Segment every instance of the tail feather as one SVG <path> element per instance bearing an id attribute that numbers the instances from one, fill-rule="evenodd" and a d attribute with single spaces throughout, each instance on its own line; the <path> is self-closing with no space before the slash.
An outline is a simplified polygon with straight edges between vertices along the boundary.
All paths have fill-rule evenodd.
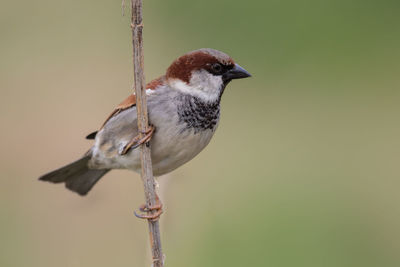
<path id="1" fill-rule="evenodd" d="M 105 175 L 110 169 L 100 169 L 100 170 L 88 168 L 88 163 L 90 159 L 90 155 L 86 155 L 80 159 L 65 166 L 51 172 L 40 177 L 39 180 L 51 182 L 56 183 L 61 183 L 65 182 L 65 186 L 69 189 L 81 195 L 86 195 L 101 177 Z"/>

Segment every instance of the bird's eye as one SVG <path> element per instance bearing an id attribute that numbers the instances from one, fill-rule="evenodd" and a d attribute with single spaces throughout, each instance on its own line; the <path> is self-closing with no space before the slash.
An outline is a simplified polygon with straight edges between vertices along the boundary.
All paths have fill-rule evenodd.
<path id="1" fill-rule="evenodd" d="M 214 63 L 211 67 L 214 73 L 219 74 L 221 73 L 223 68 L 222 69 L 222 65 L 218 63 Z"/>

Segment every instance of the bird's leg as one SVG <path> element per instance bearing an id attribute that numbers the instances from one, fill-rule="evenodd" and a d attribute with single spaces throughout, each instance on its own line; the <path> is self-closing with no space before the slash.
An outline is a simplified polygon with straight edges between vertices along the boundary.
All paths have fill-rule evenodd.
<path id="1" fill-rule="evenodd" d="M 123 149 L 120 153 L 120 155 L 125 155 L 130 149 L 134 149 L 141 145 L 141 144 L 146 143 L 150 141 L 155 130 L 155 127 L 151 125 L 149 125 L 149 129 L 145 132 L 142 133 L 145 135 L 145 136 L 141 138 L 140 137 L 139 135 L 135 136 Z"/>
<path id="2" fill-rule="evenodd" d="M 153 221 L 157 221 L 160 217 L 160 216 L 163 212 L 162 206 L 163 208 L 163 206 L 157 194 L 156 195 L 156 204 L 153 206 L 147 206 L 146 204 L 142 204 L 139 208 L 139 209 L 141 212 L 150 213 L 148 214 L 140 214 L 136 213 L 136 210 L 134 213 L 136 217 L 143 219 L 147 219 Z"/>

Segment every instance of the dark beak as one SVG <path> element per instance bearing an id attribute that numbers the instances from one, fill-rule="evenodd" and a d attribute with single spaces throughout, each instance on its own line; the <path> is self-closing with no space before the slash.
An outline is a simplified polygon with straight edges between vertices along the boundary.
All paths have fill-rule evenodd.
<path id="1" fill-rule="evenodd" d="M 239 79 L 244 78 L 251 77 L 251 74 L 239 65 L 237 64 L 235 64 L 234 68 L 231 69 L 224 74 L 223 75 L 223 80 L 226 82 L 228 82 L 232 80 L 233 79 Z"/>

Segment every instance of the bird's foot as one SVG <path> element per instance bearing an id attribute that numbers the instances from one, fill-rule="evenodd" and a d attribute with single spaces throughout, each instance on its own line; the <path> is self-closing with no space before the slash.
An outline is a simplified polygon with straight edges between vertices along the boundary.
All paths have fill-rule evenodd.
<path id="1" fill-rule="evenodd" d="M 157 221 L 160 217 L 163 212 L 163 206 L 161 202 L 158 197 L 157 195 L 156 198 L 156 204 L 152 206 L 147 206 L 146 204 L 142 204 L 139 208 L 140 211 L 149 214 L 138 214 L 135 210 L 134 212 L 135 216 L 141 219 L 146 219 L 152 221 Z"/>
<path id="2" fill-rule="evenodd" d="M 140 135 L 136 136 L 126 145 L 125 145 L 123 149 L 120 153 L 120 155 L 125 155 L 130 149 L 134 149 L 140 146 L 141 144 L 148 143 L 151 139 L 155 130 L 155 127 L 151 125 L 149 125 L 149 129 L 145 132 L 143 132 L 144 136 L 141 138 L 140 139 Z"/>

